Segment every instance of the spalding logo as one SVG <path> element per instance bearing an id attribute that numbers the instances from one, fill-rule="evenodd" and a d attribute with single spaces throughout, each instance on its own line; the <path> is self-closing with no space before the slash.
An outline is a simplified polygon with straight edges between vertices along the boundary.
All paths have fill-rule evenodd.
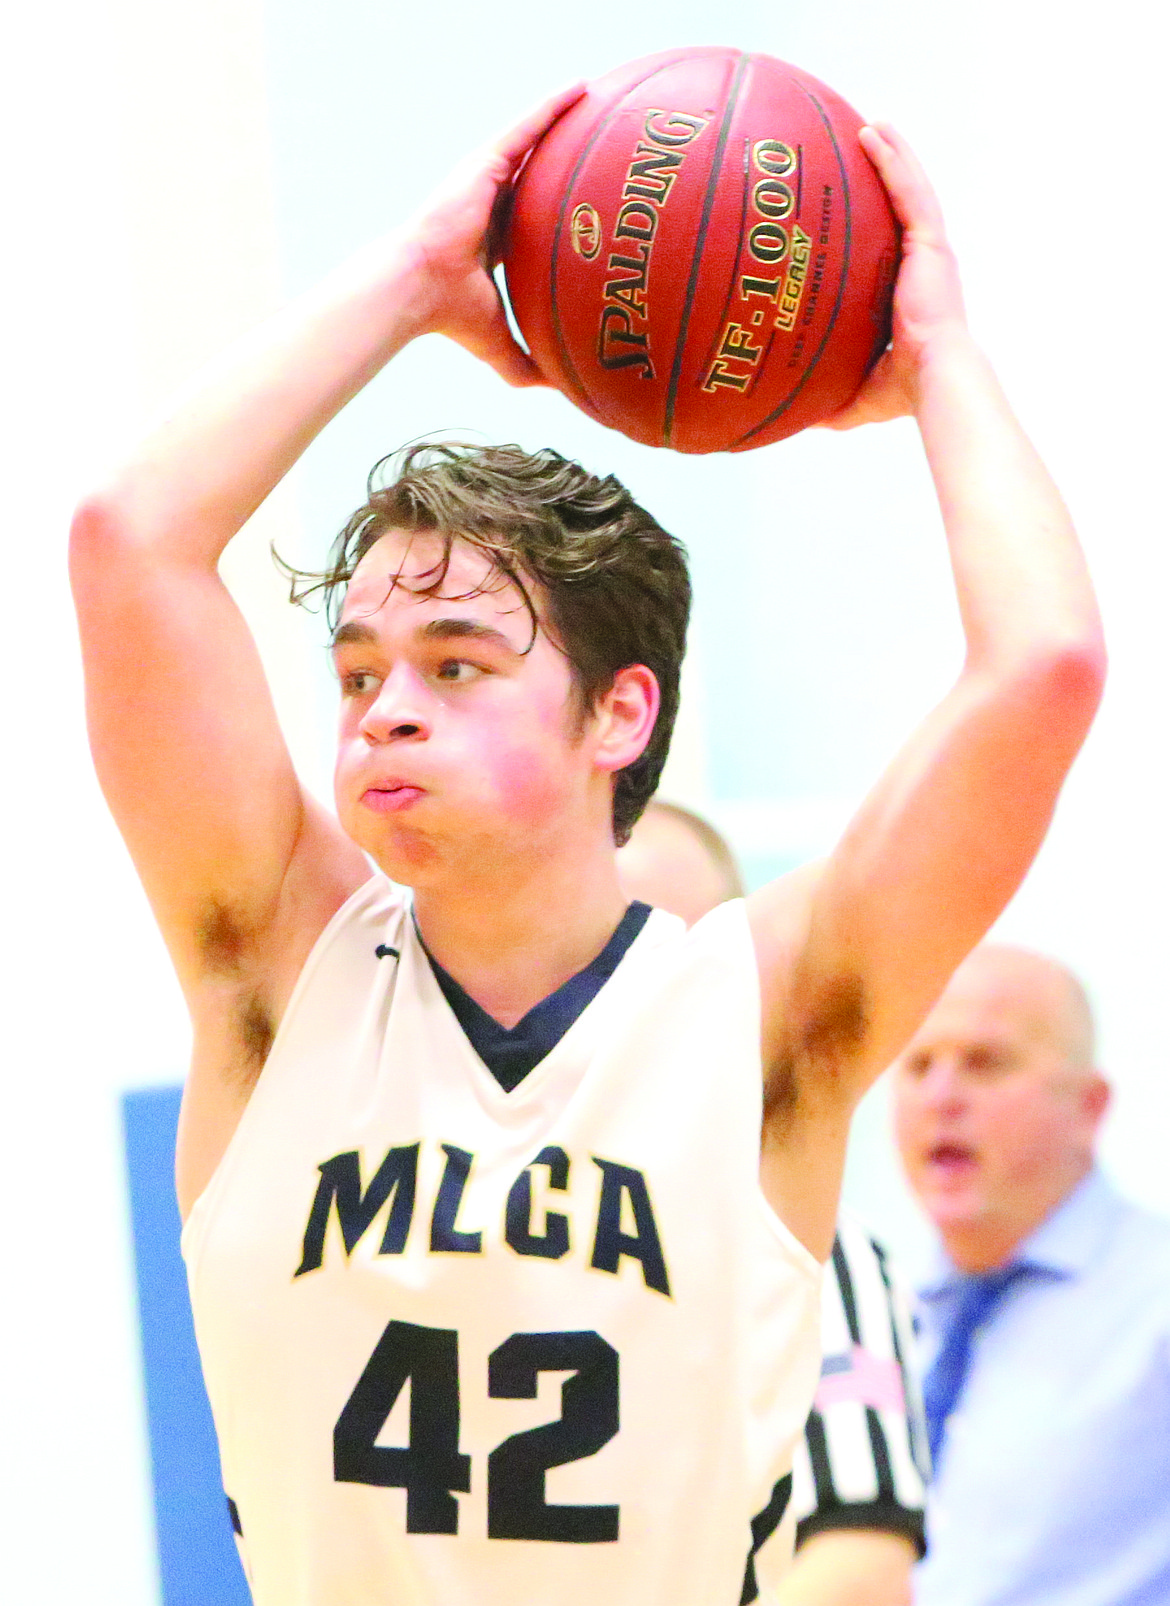
<path id="1" fill-rule="evenodd" d="M 599 215 L 593 206 L 587 203 L 581 203 L 575 209 L 571 217 L 570 230 L 573 249 L 586 261 L 591 261 L 597 256 L 601 243 L 601 225 Z"/>

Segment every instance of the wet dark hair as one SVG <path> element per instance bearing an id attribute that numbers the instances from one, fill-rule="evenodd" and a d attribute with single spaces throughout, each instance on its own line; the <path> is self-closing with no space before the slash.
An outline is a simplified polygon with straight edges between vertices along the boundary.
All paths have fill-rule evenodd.
<path id="1" fill-rule="evenodd" d="M 308 573 L 285 566 L 295 603 L 322 595 L 331 628 L 336 624 L 350 578 L 363 557 L 383 534 L 392 529 L 439 534 L 444 544 L 439 560 L 411 589 L 426 596 L 442 591 L 456 538 L 485 553 L 501 582 L 515 584 L 529 613 L 534 639 L 540 626 L 539 601 L 546 598 L 548 635 L 569 660 L 583 713 L 610 689 L 620 668 L 642 663 L 654 673 L 660 692 L 660 711 L 644 752 L 614 778 L 613 827 L 616 844 L 623 844 L 658 784 L 676 718 L 691 591 L 684 547 L 639 506 L 615 477 L 599 478 L 549 448 L 531 454 L 514 445 L 486 446 L 455 441 L 415 443 L 375 464 L 367 485 L 367 500 L 340 531 L 324 572 Z"/>

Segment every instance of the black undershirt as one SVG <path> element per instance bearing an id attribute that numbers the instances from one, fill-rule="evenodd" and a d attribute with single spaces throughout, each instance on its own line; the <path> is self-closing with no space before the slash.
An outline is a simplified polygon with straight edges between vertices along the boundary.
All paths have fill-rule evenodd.
<path id="1" fill-rule="evenodd" d="M 530 1010 L 512 1029 L 502 1026 L 451 977 L 423 945 L 439 987 L 476 1053 L 506 1092 L 511 1092 L 544 1057 L 553 1049 L 610 978 L 652 913 L 649 904 L 632 902 L 605 946 L 594 960 Z"/>

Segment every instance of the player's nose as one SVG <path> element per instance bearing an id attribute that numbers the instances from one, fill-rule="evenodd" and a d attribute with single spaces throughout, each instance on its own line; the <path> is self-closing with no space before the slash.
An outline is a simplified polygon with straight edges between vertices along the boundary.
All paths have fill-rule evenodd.
<path id="1" fill-rule="evenodd" d="M 408 665 L 399 664 L 384 679 L 377 695 L 366 711 L 360 723 L 361 734 L 371 746 L 402 740 L 423 739 L 431 734 L 432 725 L 429 693 L 420 677 L 413 673 Z"/>

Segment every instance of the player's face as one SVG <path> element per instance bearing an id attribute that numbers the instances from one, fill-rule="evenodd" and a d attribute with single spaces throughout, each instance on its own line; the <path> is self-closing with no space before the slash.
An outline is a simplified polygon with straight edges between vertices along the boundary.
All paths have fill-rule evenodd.
<path id="1" fill-rule="evenodd" d="M 335 784 L 338 813 L 345 829 L 392 878 L 413 885 L 451 869 L 488 878 L 516 857 L 538 852 L 550 832 L 572 828 L 565 820 L 580 813 L 591 781 L 586 721 L 582 721 L 568 660 L 541 629 L 533 639 L 531 618 L 517 589 L 494 572 L 484 555 L 457 540 L 441 595 L 419 595 L 442 552 L 436 537 L 393 531 L 382 537 L 360 563 L 351 581 L 333 646 L 341 694 L 340 738 Z"/>
<path id="2" fill-rule="evenodd" d="M 898 1144 L 911 1186 L 941 1231 L 1015 1242 L 1039 1223 L 1084 1168 L 1091 1150 L 1097 1112 L 1089 1089 L 1099 1084 L 1070 1068 L 1055 1022 L 1022 980 L 975 971 L 959 974 L 895 1067 L 895 1124 Z"/>

